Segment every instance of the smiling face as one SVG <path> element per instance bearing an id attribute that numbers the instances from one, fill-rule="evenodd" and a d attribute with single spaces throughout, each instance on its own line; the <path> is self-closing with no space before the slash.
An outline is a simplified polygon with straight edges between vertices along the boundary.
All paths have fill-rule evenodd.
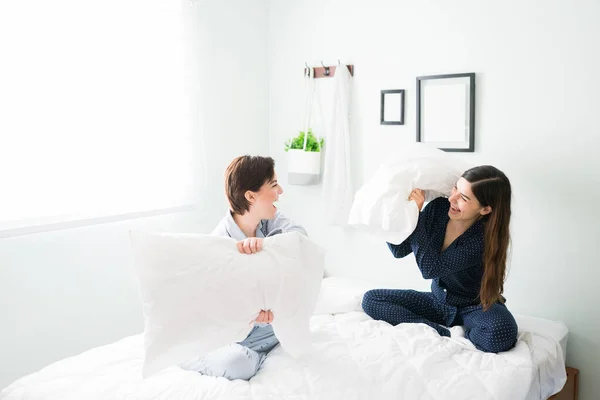
<path id="1" fill-rule="evenodd" d="M 278 183 L 276 174 L 274 174 L 273 179 L 266 181 L 257 192 L 247 191 L 246 196 L 251 204 L 249 212 L 255 215 L 260 219 L 273 219 L 277 210 L 277 209 L 274 203 L 278 201 L 279 197 L 284 191 Z"/>
<path id="2" fill-rule="evenodd" d="M 450 219 L 460 221 L 471 222 L 476 220 L 485 215 L 489 214 L 492 210 L 490 206 L 483 207 L 473 193 L 470 182 L 461 177 L 453 188 L 451 196 L 449 197 L 450 207 L 448 214 Z"/>

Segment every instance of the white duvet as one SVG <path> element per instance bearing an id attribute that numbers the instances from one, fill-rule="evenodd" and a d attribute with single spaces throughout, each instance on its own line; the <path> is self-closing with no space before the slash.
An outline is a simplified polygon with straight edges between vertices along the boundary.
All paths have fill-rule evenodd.
<path id="1" fill-rule="evenodd" d="M 477 399 L 499 399 L 516 400 L 526 398 L 535 373 L 529 346 L 521 340 L 513 350 L 496 355 L 480 352 L 461 336 L 461 328 L 452 328 L 453 338 L 443 338 L 430 328 L 421 324 L 404 324 L 394 327 L 386 323 L 373 320 L 362 312 L 353 311 L 335 315 L 325 314 L 312 316 L 311 322 L 311 336 L 315 352 L 293 359 L 279 347 L 273 350 L 256 376 L 249 381 L 229 381 L 224 378 L 208 377 L 173 367 L 144 380 L 140 377 L 143 360 L 143 339 L 141 335 L 132 336 L 115 343 L 90 350 L 80 355 L 60 361 L 36 373 L 20 379 L 0 393 L 0 400 L 176 400 L 242 399 L 249 400 L 292 400 L 311 399 L 334 400 L 366 399 L 370 400 L 389 399 Z"/>

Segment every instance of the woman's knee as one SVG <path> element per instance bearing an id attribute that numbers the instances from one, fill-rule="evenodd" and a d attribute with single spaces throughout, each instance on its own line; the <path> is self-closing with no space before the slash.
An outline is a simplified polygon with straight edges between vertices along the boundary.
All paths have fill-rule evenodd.
<path id="1" fill-rule="evenodd" d="M 495 353 L 507 351 L 513 348 L 516 343 L 518 335 L 518 327 L 514 318 L 506 309 L 501 312 L 494 315 L 487 316 L 480 321 L 468 330 L 467 336 L 477 348 L 483 351 Z"/>
<path id="2" fill-rule="evenodd" d="M 380 317 L 387 315 L 390 311 L 390 307 L 406 307 L 423 298 L 421 297 L 429 295 L 425 293 L 420 293 L 413 290 L 391 289 L 375 289 L 367 291 L 363 296 L 362 305 L 364 312 L 375 319 L 381 319 Z"/>
<path id="3" fill-rule="evenodd" d="M 260 355 L 253 350 L 240 346 L 240 351 L 236 353 L 232 353 L 224 362 L 223 369 L 223 374 L 222 376 L 230 380 L 240 379 L 243 380 L 249 380 L 254 376 L 260 367 L 261 359 Z"/>
<path id="4" fill-rule="evenodd" d="M 195 359 L 180 365 L 183 369 L 195 371 L 207 376 L 224 377 L 230 380 L 240 379 L 244 380 L 248 380 L 254 376 L 258 370 L 263 360 L 264 356 L 255 351 L 235 343 L 217 350 L 203 357 Z"/>
<path id="5" fill-rule="evenodd" d="M 362 307 L 365 313 L 375 319 L 379 316 L 381 307 L 381 301 L 383 300 L 382 291 L 381 289 L 373 289 L 375 290 L 370 290 L 365 293 L 363 297 L 362 303 Z"/>

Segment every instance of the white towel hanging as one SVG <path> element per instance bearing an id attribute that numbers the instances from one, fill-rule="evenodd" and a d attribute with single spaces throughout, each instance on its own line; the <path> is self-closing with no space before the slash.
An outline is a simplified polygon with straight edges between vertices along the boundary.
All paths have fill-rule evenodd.
<path id="1" fill-rule="evenodd" d="M 354 195 L 351 172 L 349 113 L 351 94 L 351 84 L 352 78 L 347 66 L 342 64 L 336 68 L 334 79 L 334 88 L 331 127 L 326 138 L 324 171 L 323 176 L 323 188 L 322 192 L 326 206 L 326 215 L 330 225 L 346 226 Z"/>

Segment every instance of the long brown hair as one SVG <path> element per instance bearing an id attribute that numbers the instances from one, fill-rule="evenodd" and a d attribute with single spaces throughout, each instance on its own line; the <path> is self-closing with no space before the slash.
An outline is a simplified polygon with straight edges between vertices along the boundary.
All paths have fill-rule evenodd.
<path id="1" fill-rule="evenodd" d="M 503 172 L 492 166 L 485 165 L 472 168 L 466 171 L 461 177 L 471 183 L 472 192 L 483 207 L 491 206 L 491 212 L 484 216 L 485 231 L 484 236 L 484 252 L 483 261 L 484 269 L 480 291 L 480 300 L 485 311 L 495 303 L 499 302 L 504 303 L 503 286 L 506 276 L 506 264 L 508 248 L 510 243 L 510 235 L 509 228 L 511 213 L 511 183 Z"/>

